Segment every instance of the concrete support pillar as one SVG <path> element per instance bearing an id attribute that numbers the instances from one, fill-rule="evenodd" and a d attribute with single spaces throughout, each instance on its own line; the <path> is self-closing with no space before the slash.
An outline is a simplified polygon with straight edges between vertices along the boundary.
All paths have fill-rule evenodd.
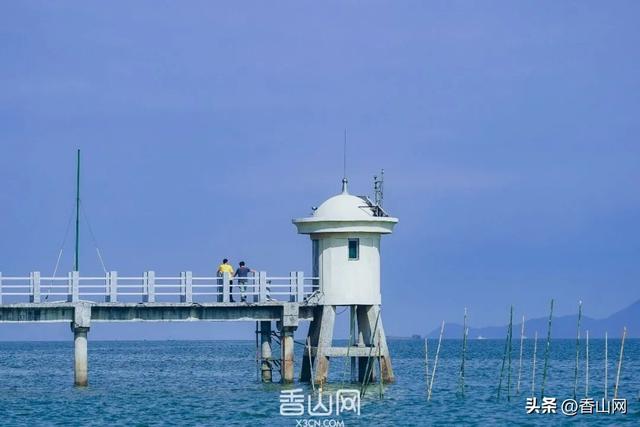
<path id="1" fill-rule="evenodd" d="M 283 383 L 290 383 L 294 381 L 294 335 L 295 327 L 288 326 L 284 326 L 280 329 L 282 330 L 281 339 L 282 356 L 281 367 L 281 375 Z"/>
<path id="2" fill-rule="evenodd" d="M 88 348 L 87 335 L 90 328 L 91 316 L 91 305 L 85 302 L 81 302 L 74 305 L 74 319 L 71 324 L 71 328 L 74 334 L 74 382 L 75 386 L 83 387 L 88 385 Z"/>
<path id="3" fill-rule="evenodd" d="M 74 385 L 76 386 L 83 387 L 88 385 L 88 357 L 87 334 L 90 328 L 86 327 L 78 327 L 73 329 L 74 335 Z"/>
<path id="4" fill-rule="evenodd" d="M 281 334 L 281 349 L 282 353 L 281 358 L 281 374 L 282 382 L 287 383 L 293 382 L 294 378 L 294 333 L 299 323 L 299 304 L 294 302 L 283 303 L 282 317 L 278 324 Z"/>
<path id="5" fill-rule="evenodd" d="M 272 364 L 271 360 L 272 356 L 271 337 L 271 321 L 260 321 L 261 341 L 261 377 L 263 382 L 272 382 Z"/>

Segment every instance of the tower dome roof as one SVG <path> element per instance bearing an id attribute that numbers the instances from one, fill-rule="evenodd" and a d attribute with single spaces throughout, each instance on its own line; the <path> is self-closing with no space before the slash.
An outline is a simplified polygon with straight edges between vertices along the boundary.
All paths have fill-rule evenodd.
<path id="1" fill-rule="evenodd" d="M 375 215 L 381 210 L 367 198 L 352 195 L 348 193 L 345 180 L 343 180 L 343 189 L 342 193 L 331 197 L 322 203 L 309 217 L 294 219 L 293 222 L 297 227 L 300 234 L 328 233 L 367 232 L 385 234 L 390 233 L 399 219 L 391 217 Z"/>
<path id="2" fill-rule="evenodd" d="M 325 201 L 313 212 L 312 217 L 334 220 L 368 220 L 374 216 L 373 211 L 367 201 L 362 198 L 347 193 L 343 193 L 333 196 Z"/>

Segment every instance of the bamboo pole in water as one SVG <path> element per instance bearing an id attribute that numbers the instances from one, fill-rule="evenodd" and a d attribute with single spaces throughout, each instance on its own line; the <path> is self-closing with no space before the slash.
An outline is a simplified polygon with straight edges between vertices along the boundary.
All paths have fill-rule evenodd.
<path id="1" fill-rule="evenodd" d="M 518 384 L 516 387 L 516 394 L 520 394 L 520 380 L 522 377 L 522 349 L 524 342 L 524 316 L 522 316 L 522 325 L 520 328 L 520 361 L 518 365 Z"/>
<path id="2" fill-rule="evenodd" d="M 607 400 L 608 394 L 608 334 L 609 333 L 605 332 L 605 356 L 604 377 L 604 399 Z"/>
<path id="3" fill-rule="evenodd" d="M 532 367 L 531 388 L 531 396 L 533 397 L 535 393 L 535 377 L 536 365 L 537 347 L 537 343 L 538 333 L 539 332 L 535 331 L 534 342 L 533 360 Z"/>
<path id="4" fill-rule="evenodd" d="M 586 332 L 585 353 L 586 353 L 585 368 L 585 398 L 588 397 L 589 389 L 589 331 L 587 328 Z"/>
<path id="5" fill-rule="evenodd" d="M 619 382 L 622 364 L 623 359 L 624 345 L 627 332 L 627 330 L 626 325 L 623 330 L 621 345 L 617 370 L 615 387 L 614 390 L 614 399 L 617 399 L 618 393 Z"/>
<path id="6" fill-rule="evenodd" d="M 500 373 L 499 379 L 499 383 L 497 393 L 497 400 L 500 400 L 500 397 L 502 389 L 502 383 L 504 375 L 504 370 L 506 361 L 509 338 L 510 330 L 510 324 L 507 329 L 507 336 L 505 340 L 505 344 L 503 352 L 503 356 Z"/>
<path id="7" fill-rule="evenodd" d="M 429 376 L 428 355 L 428 339 L 429 338 L 425 337 L 425 381 L 427 386 L 427 390 L 428 392 Z"/>
<path id="8" fill-rule="evenodd" d="M 464 310 L 463 331 L 463 336 L 462 351 L 460 373 L 460 380 L 461 394 L 464 398 L 465 390 L 465 360 L 466 356 L 467 336 L 468 332 L 467 321 L 467 309 L 466 306 Z"/>
<path id="9" fill-rule="evenodd" d="M 431 397 L 434 380 L 438 361 L 439 357 L 439 353 L 441 345 L 441 342 L 445 325 L 444 319 L 442 322 L 436 353 L 434 360 L 434 364 L 431 377 L 430 384 L 429 384 L 427 400 L 429 401 Z"/>
<path id="10" fill-rule="evenodd" d="M 550 311 L 548 323 L 548 329 L 546 345 L 545 351 L 544 362 L 543 374 L 541 386 L 541 401 L 544 396 L 544 390 L 546 381 L 546 377 L 548 366 L 548 359 L 550 350 L 551 334 L 552 319 L 553 311 L 554 300 L 551 298 L 550 307 Z"/>
<path id="11" fill-rule="evenodd" d="M 520 342 L 519 363 L 518 376 L 516 394 L 519 395 L 520 391 L 521 377 L 522 369 L 523 351 L 524 329 L 525 321 L 525 317 L 523 314 L 522 319 L 521 329 Z"/>
<path id="12" fill-rule="evenodd" d="M 575 400 L 577 395 L 578 381 L 578 376 L 579 354 L 580 328 L 581 319 L 582 313 L 582 301 L 579 301 L 579 306 L 577 322 L 576 343 L 576 354 L 575 358 L 574 377 L 574 382 L 573 399 Z"/>
<path id="13" fill-rule="evenodd" d="M 258 328 L 259 322 L 256 321 L 255 329 L 255 333 L 256 355 L 256 363 L 257 381 L 260 381 L 261 367 L 262 363 L 262 359 L 261 350 L 259 345 L 258 336 L 259 330 Z"/>
<path id="14" fill-rule="evenodd" d="M 513 324 L 513 306 L 511 306 L 510 309 L 509 337 L 508 340 L 508 370 L 507 375 L 508 379 L 507 384 L 507 398 L 510 402 L 510 392 L 511 380 L 512 350 L 512 346 Z"/>
<path id="15" fill-rule="evenodd" d="M 309 363 L 310 377 L 310 381 L 312 386 L 312 390 L 315 395 L 315 379 L 313 370 L 311 346 L 310 338 L 308 337 L 307 336 L 306 344 L 307 344 Z"/>
<path id="16" fill-rule="evenodd" d="M 381 354 L 380 335 L 380 331 L 378 331 L 378 363 L 379 385 L 379 397 L 382 398 L 383 396 L 383 386 L 382 373 Z"/>

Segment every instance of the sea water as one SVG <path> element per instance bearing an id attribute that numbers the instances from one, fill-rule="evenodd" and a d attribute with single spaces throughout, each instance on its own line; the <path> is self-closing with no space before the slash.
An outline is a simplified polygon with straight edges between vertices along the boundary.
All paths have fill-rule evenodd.
<path id="1" fill-rule="evenodd" d="M 304 416 L 280 415 L 281 391 L 301 388 L 305 398 L 313 393 L 308 384 L 264 384 L 258 381 L 255 343 L 251 341 L 185 341 L 89 342 L 89 387 L 73 388 L 73 342 L 0 342 L 0 425 L 76 425 L 142 426 L 165 425 L 286 426 L 306 425 L 328 426 L 493 425 L 537 425 L 560 424 L 598 425 L 640 425 L 640 340 L 626 340 L 618 396 L 627 399 L 627 414 L 578 414 L 572 417 L 561 414 L 561 402 L 574 396 L 576 340 L 555 340 L 551 342 L 544 395 L 557 398 L 557 414 L 526 413 L 526 398 L 531 396 L 533 340 L 525 340 L 521 373 L 519 365 L 519 341 L 513 340 L 510 374 L 503 340 L 472 340 L 468 342 L 463 397 L 460 376 L 462 341 L 443 340 L 434 380 L 431 400 L 427 402 L 427 380 L 423 340 L 393 340 L 389 342 L 396 382 L 383 388 L 382 398 L 377 383 L 369 386 L 361 402 L 360 416 L 351 412 L 335 416 L 335 401 L 332 415 L 324 417 L 308 416 L 306 400 Z M 597 400 L 603 397 L 604 371 L 604 341 L 591 339 L 589 350 L 589 395 Z M 337 358 L 330 361 L 330 382 L 323 391 L 325 402 L 340 389 L 359 389 L 358 384 L 349 383 L 350 367 L 345 359 Z M 620 344 L 620 340 L 609 339 L 609 399 L 613 397 Z M 545 341 L 538 339 L 534 395 L 539 397 L 544 367 Z M 585 347 L 581 340 L 577 386 L 577 400 L 585 395 Z M 433 368 L 437 340 L 429 340 L 429 369 Z M 296 345 L 296 377 L 301 369 L 302 345 Z M 505 363 L 501 396 L 498 401 L 497 392 L 503 359 Z M 279 380 L 279 373 L 274 369 L 274 380 Z M 312 398 L 312 407 L 317 401 L 317 393 Z"/>

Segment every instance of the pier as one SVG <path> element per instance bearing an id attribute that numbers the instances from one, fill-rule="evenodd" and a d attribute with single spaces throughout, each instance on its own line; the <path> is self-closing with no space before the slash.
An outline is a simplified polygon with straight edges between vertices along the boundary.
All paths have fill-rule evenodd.
<path id="1" fill-rule="evenodd" d="M 269 277 L 265 271 L 246 278 L 245 302 L 241 302 L 242 295 L 235 280 L 227 273 L 220 277 L 198 277 L 187 271 L 172 277 L 157 276 L 151 270 L 138 277 L 124 276 L 120 278 L 115 270 L 102 277 L 84 277 L 74 270 L 65 277 L 41 277 L 40 272 L 33 272 L 27 277 L 0 276 L 0 323 L 13 322 L 69 322 L 74 336 L 74 384 L 85 387 L 88 383 L 88 338 L 92 322 L 169 321 L 251 321 L 260 323 L 261 375 L 263 381 L 271 381 L 274 362 L 271 345 L 271 326 L 274 321 L 281 340 L 282 354 L 279 360 L 282 382 L 294 381 L 293 335 L 301 320 L 312 321 L 317 303 L 317 277 L 304 277 L 303 272 L 291 272 L 289 276 Z"/>

